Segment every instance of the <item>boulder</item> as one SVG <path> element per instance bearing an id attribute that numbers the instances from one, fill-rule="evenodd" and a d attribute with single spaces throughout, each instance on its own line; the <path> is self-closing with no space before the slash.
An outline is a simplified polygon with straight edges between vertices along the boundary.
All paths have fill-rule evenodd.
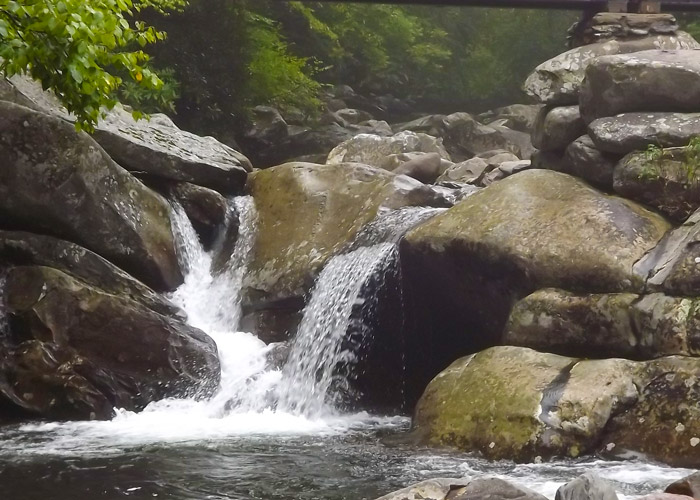
<path id="1" fill-rule="evenodd" d="M 644 363 L 643 375 L 637 383 L 639 390 L 638 400 L 625 411 L 613 417 L 608 426 L 599 451 L 605 457 L 641 457 L 662 462 L 677 467 L 700 468 L 700 454 L 698 450 L 700 441 L 700 359 L 684 357 L 668 357 Z"/>
<path id="2" fill-rule="evenodd" d="M 586 127 L 580 115 L 579 106 L 561 106 L 559 107 L 544 107 L 540 111 L 534 126 L 532 136 L 532 143 L 535 148 L 544 151 L 563 151 L 573 141 L 585 133 Z"/>
<path id="3" fill-rule="evenodd" d="M 280 113 L 276 108 L 267 106 L 256 106 L 251 109 L 252 121 L 252 127 L 245 134 L 243 138 L 244 144 L 246 148 L 256 152 L 266 148 L 273 147 L 289 135 L 289 127 L 287 123 Z"/>
<path id="4" fill-rule="evenodd" d="M 593 451 L 609 420 L 635 402 L 638 396 L 635 375 L 638 370 L 634 362 L 618 359 L 585 361 L 549 354 L 540 353 L 526 348 L 504 346 L 492 348 L 456 361 L 431 381 L 417 405 L 413 419 L 412 434 L 418 443 L 436 446 L 452 446 L 465 451 L 477 452 L 490 459 L 510 459 L 518 461 L 531 461 L 538 457 L 565 456 L 576 457 Z"/>
<path id="5" fill-rule="evenodd" d="M 524 86 L 524 91 L 538 102 L 553 105 L 574 105 L 578 103 L 579 92 L 585 76 L 585 71 L 587 67 L 595 58 L 606 55 L 630 53 L 653 49 L 670 50 L 700 48 L 699 44 L 687 33 L 680 31 L 673 35 L 659 35 L 623 41 L 610 40 L 574 48 L 539 65 L 527 79 Z"/>
<path id="6" fill-rule="evenodd" d="M 569 169 L 569 163 L 564 154 L 556 151 L 538 151 L 540 150 L 534 152 L 531 158 L 531 168 L 535 169 L 550 170 L 557 172 L 568 173 Z"/>
<path id="7" fill-rule="evenodd" d="M 532 145 L 530 133 L 527 133 L 514 130 L 502 125 L 492 123 L 490 126 L 492 127 L 504 137 L 508 144 L 507 149 L 516 155 L 519 159 L 528 160 L 536 150 Z"/>
<path id="8" fill-rule="evenodd" d="M 437 153 L 426 153 L 417 156 L 403 163 L 392 171 L 398 175 L 406 175 L 424 183 L 433 183 L 444 171 L 443 167 L 444 163 L 444 159 Z"/>
<path id="9" fill-rule="evenodd" d="M 357 125 L 367 121 L 373 119 L 373 116 L 369 113 L 365 111 L 356 109 L 345 108 L 336 111 L 335 114 L 340 118 L 346 123 L 353 124 Z"/>
<path id="10" fill-rule="evenodd" d="M 100 256 L 76 244 L 48 236 L 16 231 L 0 231 L 0 266 L 15 265 L 28 265 L 45 266 L 57 269 L 79 280 L 108 293 L 130 299 L 160 314 L 168 316 L 181 316 L 185 314 L 175 305 Z"/>
<path id="11" fill-rule="evenodd" d="M 679 495 L 685 495 L 693 498 L 697 500 L 700 499 L 700 472 L 696 472 L 669 485 L 664 491 L 667 493 Z"/>
<path id="12" fill-rule="evenodd" d="M 239 192 L 245 184 L 246 172 L 253 167 L 245 156 L 211 137 L 201 137 L 179 129 L 165 114 L 152 114 L 149 119 L 135 120 L 130 113 L 120 106 L 116 106 L 99 122 L 93 136 L 114 160 L 128 170 L 147 173 L 168 179 L 191 182 L 226 192 Z M 40 84 L 25 76 L 13 76 L 10 81 L 22 99 L 15 102 L 22 104 L 28 100 L 34 103 L 34 108 L 68 120 L 73 119 L 51 93 L 42 90 Z"/>
<path id="13" fill-rule="evenodd" d="M 5 302 L 12 319 L 10 337 L 4 339 L 0 347 L 0 397 L 15 413 L 54 419 L 110 419 L 114 407 L 136 410 L 164 397 L 207 397 L 219 384 L 219 365 L 215 343 L 206 334 L 171 317 L 161 315 L 126 297 L 111 294 L 89 285 L 55 269 L 37 266 L 12 267 L 7 274 L 5 288 Z"/>
<path id="14" fill-rule="evenodd" d="M 244 307 L 256 316 L 268 311 L 283 312 L 287 315 L 298 313 L 302 299 L 312 286 L 319 271 L 331 257 L 349 245 L 362 227 L 375 217 L 380 207 L 394 209 L 406 206 L 447 206 L 442 193 L 414 179 L 361 164 L 349 163 L 322 165 L 299 163 L 289 163 L 257 172 L 250 176 L 248 190 L 254 198 L 258 213 L 258 219 L 254 250 L 244 288 Z M 276 307 L 279 304 L 287 304 L 292 300 L 293 306 Z M 251 324 L 258 324 L 257 320 L 243 318 Z M 278 324 L 290 324 L 278 319 Z M 266 324 L 276 323 L 267 318 Z M 274 335 L 278 341 L 281 335 Z"/>
<path id="15" fill-rule="evenodd" d="M 216 191 L 193 184 L 181 182 L 172 184 L 169 190 L 169 195 L 181 205 L 199 236 L 205 248 L 210 249 L 220 229 L 225 223 L 228 209 L 226 198 Z"/>
<path id="16" fill-rule="evenodd" d="M 326 164 L 335 164 L 352 162 L 367 164 L 381 169 L 388 156 L 398 154 L 412 152 L 437 153 L 439 157 L 449 160 L 450 158 L 440 139 L 420 133 L 405 131 L 396 134 L 390 137 L 384 137 L 368 134 L 360 134 L 340 144 L 329 153 Z"/>
<path id="17" fill-rule="evenodd" d="M 76 132 L 72 123 L 7 102 L 0 102 L 0 156 L 5 160 L 0 175 L 0 215 L 7 224 L 53 235 L 76 243 L 104 257 L 155 289 L 171 289 L 182 283 L 182 276 L 178 265 L 170 222 L 170 207 L 162 197 L 149 189 L 114 162 L 89 135 Z"/>
<path id="18" fill-rule="evenodd" d="M 493 170 L 486 175 L 481 182 L 481 185 L 486 186 L 503 179 L 507 177 L 531 168 L 531 160 L 518 160 L 516 161 L 506 161 L 501 163 Z"/>
<path id="19" fill-rule="evenodd" d="M 678 25 L 674 16 L 666 13 L 647 14 L 624 12 L 599 12 L 584 25 L 576 30 L 574 43 L 585 45 L 609 39 L 623 40 L 628 39 L 638 39 L 645 36 L 659 34 L 668 35 L 675 34 L 678 30 Z"/>
<path id="20" fill-rule="evenodd" d="M 660 212 L 679 222 L 686 220 L 692 213 L 700 207 L 700 172 L 696 172 L 695 159 L 689 156 L 687 148 L 669 148 L 662 151 L 630 153 L 621 160 L 615 168 L 613 185 L 615 192 L 625 197 L 656 208 Z"/>
<path id="21" fill-rule="evenodd" d="M 588 472 L 561 486 L 556 493 L 555 500 L 618 500 L 616 492 L 613 486 L 607 481 L 603 479 L 593 472 Z"/>
<path id="22" fill-rule="evenodd" d="M 663 356 L 676 355 L 694 356 L 700 354 L 700 306 L 695 299 L 672 297 L 659 293 L 640 296 L 628 293 L 616 294 L 575 294 L 560 290 L 546 289 L 537 291 L 516 303 L 512 310 L 505 328 L 504 343 L 570 356 L 591 358 L 622 357 L 634 359 L 651 359 Z"/>
<path id="23" fill-rule="evenodd" d="M 423 387 L 434 373 L 458 355 L 474 352 L 499 342 L 511 307 L 516 301 L 540 288 L 553 287 L 590 293 L 641 292 L 645 281 L 633 271 L 633 265 L 658 242 L 670 226 L 665 220 L 629 201 L 600 193 L 573 177 L 545 170 L 528 170 L 490 185 L 409 232 L 401 243 L 402 276 L 405 282 L 408 324 L 414 325 L 415 333 L 407 336 L 407 374 L 410 388 Z"/>
<path id="24" fill-rule="evenodd" d="M 480 478 L 470 481 L 467 485 L 452 492 L 448 499 L 453 500 L 487 500 L 498 499 L 521 500 L 545 500 L 546 497 L 528 488 L 518 486 L 496 477 L 487 477 L 485 478 Z"/>
<path id="25" fill-rule="evenodd" d="M 444 478 L 437 478 L 420 482 L 416 484 L 388 494 L 378 498 L 375 500 L 422 500 L 426 499 L 437 500 L 445 500 L 453 498 L 450 494 L 464 487 L 469 481 L 464 479 Z"/>
<path id="26" fill-rule="evenodd" d="M 589 125 L 588 132 L 597 148 L 605 152 L 614 153 L 623 155 L 635 151 L 646 150 L 648 146 L 669 147 L 685 146 L 692 139 L 700 134 L 700 113 L 678 113 L 651 112 L 647 113 L 629 113 L 595 120 Z"/>
<path id="27" fill-rule="evenodd" d="M 485 175 L 495 167 L 487 162 L 487 161 L 481 158 L 476 157 L 465 161 L 457 163 L 446 169 L 444 173 L 437 178 L 436 182 L 453 182 L 471 184 L 478 184 Z"/>
<path id="28" fill-rule="evenodd" d="M 422 133 L 433 136 L 439 137 L 443 134 L 445 127 L 445 121 L 446 115 L 439 115 L 429 115 L 418 118 L 409 122 L 401 123 L 394 126 L 395 132 L 410 131 L 417 133 Z"/>
<path id="29" fill-rule="evenodd" d="M 700 224 L 700 212 L 696 212 L 680 227 L 668 233 L 653 250 L 643 257 L 635 266 L 635 273 L 647 280 L 647 286 L 650 290 L 663 291 L 671 295 L 700 296 Z"/>
<path id="30" fill-rule="evenodd" d="M 509 128 L 518 131 L 526 133 L 531 133 L 538 115 L 542 107 L 541 105 L 523 104 L 515 104 L 488 111 L 477 116 L 478 120 L 487 125 L 492 122 L 503 120 L 504 125 Z"/>
<path id="31" fill-rule="evenodd" d="M 446 116 L 444 120 L 444 131 L 442 136 L 444 141 L 445 147 L 454 161 L 463 161 L 484 152 L 496 149 L 506 150 L 518 154 L 521 150 L 506 138 L 502 132 L 490 126 L 484 125 L 478 122 L 468 113 L 460 112 Z"/>
<path id="32" fill-rule="evenodd" d="M 582 179 L 597 187 L 607 191 L 611 191 L 613 187 L 613 173 L 620 156 L 615 154 L 605 153 L 599 150 L 588 135 L 583 135 L 571 143 L 566 149 L 563 161 L 566 166 L 566 172 Z"/>
<path id="33" fill-rule="evenodd" d="M 640 112 L 653 111 L 700 112 L 700 51 L 690 50 L 650 50 L 628 54 L 621 54 L 601 57 L 597 58 L 588 65 L 580 96 L 581 113 L 587 123 L 599 118 L 629 112 Z"/>
<path id="34" fill-rule="evenodd" d="M 536 292 L 517 302 L 510 313 L 504 332 L 503 343 L 568 356 L 594 358 L 617 357 L 635 357 L 639 342 L 629 313 L 630 307 L 640 296 L 631 293 L 579 295 L 556 289 L 544 289 Z"/>

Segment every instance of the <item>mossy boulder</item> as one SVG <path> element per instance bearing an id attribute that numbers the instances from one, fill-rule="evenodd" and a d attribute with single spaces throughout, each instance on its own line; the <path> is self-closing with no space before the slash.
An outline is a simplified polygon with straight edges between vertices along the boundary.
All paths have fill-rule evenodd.
<path id="1" fill-rule="evenodd" d="M 609 294 L 577 294 L 555 289 L 546 289 L 537 291 L 521 300 L 513 307 L 506 326 L 503 340 L 505 344 L 522 346 L 563 355 L 588 358 L 623 357 L 634 359 L 650 359 L 671 355 L 700 355 L 700 304 L 697 299 L 673 297 L 658 293 L 641 296 L 629 293 Z"/>
<path id="2" fill-rule="evenodd" d="M 636 152 L 628 154 L 615 167 L 613 177 L 613 185 L 615 192 L 625 197 L 656 208 L 662 213 L 677 221 L 683 222 L 696 210 L 700 207 L 700 172 L 696 171 L 695 159 L 689 158 L 687 148 L 668 148 L 653 154 L 646 152 Z"/>
<path id="3" fill-rule="evenodd" d="M 414 416 L 412 432 L 418 443 L 442 446 L 450 446 L 467 451 L 475 451 L 491 459 L 511 459 L 519 461 L 532 461 L 535 457 L 566 456 L 575 457 L 594 450 L 597 443 L 595 439 L 602 432 L 610 417 L 635 400 L 637 396 L 631 373 L 635 363 L 623 360 L 586 361 L 533 351 L 525 348 L 504 346 L 491 348 L 477 354 L 457 360 L 430 383 L 418 403 Z"/>
<path id="4" fill-rule="evenodd" d="M 111 418 L 113 408 L 140 409 L 150 402 L 170 396 L 207 396 L 217 387 L 219 379 L 219 364 L 215 342 L 207 335 L 177 319 L 159 314 L 124 296 L 108 293 L 53 268 L 37 266 L 19 266 L 8 269 L 4 292 L 10 328 L 0 344 L 0 398 L 11 413 L 55 419 L 78 419 Z"/>
<path id="5" fill-rule="evenodd" d="M 644 280 L 633 272 L 633 266 L 644 254 L 655 246 L 670 226 L 663 218 L 627 200 L 603 194 L 574 177 L 546 170 L 527 170 L 490 185 L 408 233 L 401 243 L 402 274 L 405 284 L 409 322 L 416 330 L 407 338 L 409 386 L 422 388 L 434 373 L 456 357 L 498 344 L 513 303 L 538 289 L 552 287 L 591 293 L 627 292 L 638 293 L 644 289 Z"/>
<path id="6" fill-rule="evenodd" d="M 6 225 L 49 234 L 74 242 L 97 253 L 156 289 L 172 289 L 183 281 L 177 260 L 170 219 L 170 207 L 164 198 L 148 188 L 113 161 L 89 135 L 76 132 L 73 125 L 61 119 L 7 102 L 0 102 L 0 155 L 3 159 L 3 166 L 0 170 L 0 215 Z"/>

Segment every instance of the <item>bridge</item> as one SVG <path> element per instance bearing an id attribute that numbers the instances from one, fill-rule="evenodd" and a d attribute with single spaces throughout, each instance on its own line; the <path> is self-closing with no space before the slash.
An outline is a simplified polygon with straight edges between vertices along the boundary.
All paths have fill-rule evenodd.
<path id="1" fill-rule="evenodd" d="M 323 0 L 321 1 L 340 2 L 385 3 L 425 5 L 438 5 L 471 6 L 503 8 L 534 8 L 567 9 L 601 12 L 607 11 L 612 12 L 629 12 L 654 13 L 663 11 L 700 11 L 700 0 Z"/>

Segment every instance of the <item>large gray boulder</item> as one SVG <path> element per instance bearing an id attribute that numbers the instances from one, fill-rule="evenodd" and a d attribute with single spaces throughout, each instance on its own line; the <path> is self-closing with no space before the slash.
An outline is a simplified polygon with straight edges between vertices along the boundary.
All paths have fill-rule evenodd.
<path id="1" fill-rule="evenodd" d="M 505 150 L 520 155 L 521 151 L 520 146 L 511 141 L 503 131 L 480 123 L 467 113 L 461 112 L 448 115 L 444 119 L 444 131 L 442 136 L 446 148 L 454 161 L 461 161 L 491 150 Z"/>
<path id="2" fill-rule="evenodd" d="M 389 137 L 382 137 L 370 134 L 360 134 L 340 144 L 329 153 L 326 164 L 355 163 L 363 163 L 378 168 L 385 168 L 388 156 L 412 152 L 436 153 L 442 158 L 449 160 L 450 158 L 440 139 L 421 133 L 416 133 L 409 131 L 404 131 Z"/>
<path id="3" fill-rule="evenodd" d="M 686 220 L 692 213 L 700 207 L 700 173 L 693 164 L 695 160 L 689 155 L 687 148 L 667 148 L 662 151 L 658 150 L 654 153 L 644 152 L 634 152 L 624 157 L 614 169 L 613 185 L 615 192 L 625 197 L 656 208 L 660 212 L 679 222 Z"/>
<path id="4" fill-rule="evenodd" d="M 407 336 L 407 373 L 412 387 L 423 386 L 433 374 L 457 355 L 476 351 L 499 342 L 513 303 L 540 288 L 553 287 L 590 293 L 628 292 L 637 293 L 644 289 L 644 279 L 633 272 L 633 265 L 652 248 L 671 227 L 663 218 L 627 200 L 603 194 L 571 176 L 546 170 L 527 170 L 490 185 L 409 232 L 401 243 L 402 278 L 405 282 L 408 324 L 415 326 L 415 333 Z"/>
<path id="5" fill-rule="evenodd" d="M 699 44 L 688 34 L 680 31 L 673 35 L 659 35 L 623 41 L 610 40 L 574 48 L 539 65 L 527 79 L 523 89 L 538 102 L 553 105 L 573 105 L 578 103 L 579 93 L 588 66 L 595 58 L 606 55 L 630 53 L 653 49 L 670 50 L 700 48 Z"/>
<path id="6" fill-rule="evenodd" d="M 650 145 L 662 147 L 674 147 L 687 145 L 691 139 L 700 135 L 700 113 L 680 113 L 651 112 L 647 113 L 626 113 L 612 117 L 600 118 L 589 124 L 588 132 L 597 148 L 605 152 L 621 154 L 644 150 Z"/>
<path id="7" fill-rule="evenodd" d="M 85 133 L 79 133 L 67 121 L 7 102 L 0 102 L 0 155 L 3 159 L 3 167 L 0 171 L 0 213 L 6 222 L 34 231 L 47 233 L 76 243 L 104 257 L 155 289 L 172 289 L 181 283 L 182 277 L 177 261 L 170 220 L 170 207 L 162 197 L 149 189 L 113 161 L 95 141 Z"/>
<path id="8" fill-rule="evenodd" d="M 248 159 L 240 153 L 211 137 L 202 137 L 180 130 L 165 114 L 153 114 L 150 119 L 134 120 L 131 114 L 120 106 L 116 106 L 97 124 L 94 137 L 113 159 L 128 170 L 145 173 L 168 179 L 191 182 L 225 192 L 239 192 L 245 184 L 246 174 L 252 167 Z M 33 108 L 70 121 L 74 119 L 63 107 L 53 94 L 43 91 L 39 83 L 25 76 L 14 76 L 8 81 L 14 89 L 14 95 L 6 93 L 2 97 L 24 105 L 31 101 Z"/>
<path id="9" fill-rule="evenodd" d="M 418 483 L 377 498 L 376 500 L 422 500 L 426 499 L 441 500 L 446 500 L 448 497 L 453 498 L 451 494 L 467 485 L 469 481 L 465 479 L 449 478 L 437 478 L 424 481 Z"/>
<path id="10" fill-rule="evenodd" d="M 45 266 L 57 269 L 77 279 L 106 292 L 133 300 L 160 314 L 171 316 L 180 316 L 184 314 L 178 307 L 137 280 L 95 253 L 73 243 L 48 236 L 25 232 L 0 230 L 0 265 L 30 265 Z"/>
<path id="11" fill-rule="evenodd" d="M 585 133 L 586 127 L 581 117 L 578 106 L 561 106 L 559 107 L 545 107 L 541 109 L 539 113 L 533 129 L 532 138 L 532 143 L 535 148 L 544 151 L 563 151 L 573 141 Z"/>
<path id="12" fill-rule="evenodd" d="M 219 364 L 215 342 L 204 333 L 174 318 L 161 315 L 124 296 L 108 293 L 52 268 L 36 266 L 22 266 L 9 268 L 6 277 L 4 302 L 12 319 L 10 336 L 0 341 L 0 399 L 12 414 L 53 419 L 106 419 L 113 416 L 113 408 L 140 409 L 150 402 L 167 397 L 207 397 L 219 384 Z"/>
<path id="13" fill-rule="evenodd" d="M 700 111 L 700 51 L 690 50 L 651 50 L 634 53 L 606 56 L 597 58 L 588 66 L 580 97 L 581 114 L 588 123 L 600 117 L 613 116 L 621 113 L 640 111 L 657 111 L 696 112 Z"/>

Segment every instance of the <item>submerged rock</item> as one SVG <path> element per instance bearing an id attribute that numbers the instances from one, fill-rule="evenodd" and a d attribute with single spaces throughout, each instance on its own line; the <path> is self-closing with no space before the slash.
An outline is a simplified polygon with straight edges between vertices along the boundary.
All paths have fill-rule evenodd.
<path id="1" fill-rule="evenodd" d="M 116 164 L 88 134 L 76 132 L 72 123 L 7 102 L 0 102 L 0 155 L 5 159 L 0 173 L 0 213 L 6 224 L 39 232 L 45 232 L 74 242 L 99 254 L 156 289 L 172 289 L 183 281 L 177 261 L 170 220 L 170 208 L 166 201 Z"/>
<path id="2" fill-rule="evenodd" d="M 104 419 L 112 416 L 112 408 L 141 409 L 149 402 L 169 396 L 207 396 L 217 387 L 219 379 L 219 364 L 215 342 L 202 332 L 171 317 L 163 316 L 124 296 L 110 294 L 52 268 L 35 266 L 12 267 L 7 273 L 5 293 L 8 312 L 12 318 L 9 338 L 3 339 L 0 349 L 3 353 L 0 364 L 0 396 L 16 413 L 55 419 Z"/>
<path id="3" fill-rule="evenodd" d="M 200 238 L 205 248 L 210 248 L 214 242 L 219 230 L 225 224 L 228 207 L 226 199 L 216 191 L 193 184 L 183 182 L 173 184 L 169 190 L 169 195 L 180 203 Z"/>
<path id="4" fill-rule="evenodd" d="M 413 435 L 419 443 L 455 447 L 465 451 L 476 451 L 490 459 L 514 459 L 518 461 L 532 461 L 537 457 L 566 456 L 573 457 L 593 453 L 619 457 L 637 454 L 677 466 L 697 467 L 700 463 L 697 452 L 700 408 L 697 404 L 700 388 L 700 358 L 669 357 L 651 361 L 637 362 L 620 359 L 583 360 L 542 353 L 519 347 L 496 347 L 458 360 L 431 382 L 418 403 L 413 422 Z"/>

